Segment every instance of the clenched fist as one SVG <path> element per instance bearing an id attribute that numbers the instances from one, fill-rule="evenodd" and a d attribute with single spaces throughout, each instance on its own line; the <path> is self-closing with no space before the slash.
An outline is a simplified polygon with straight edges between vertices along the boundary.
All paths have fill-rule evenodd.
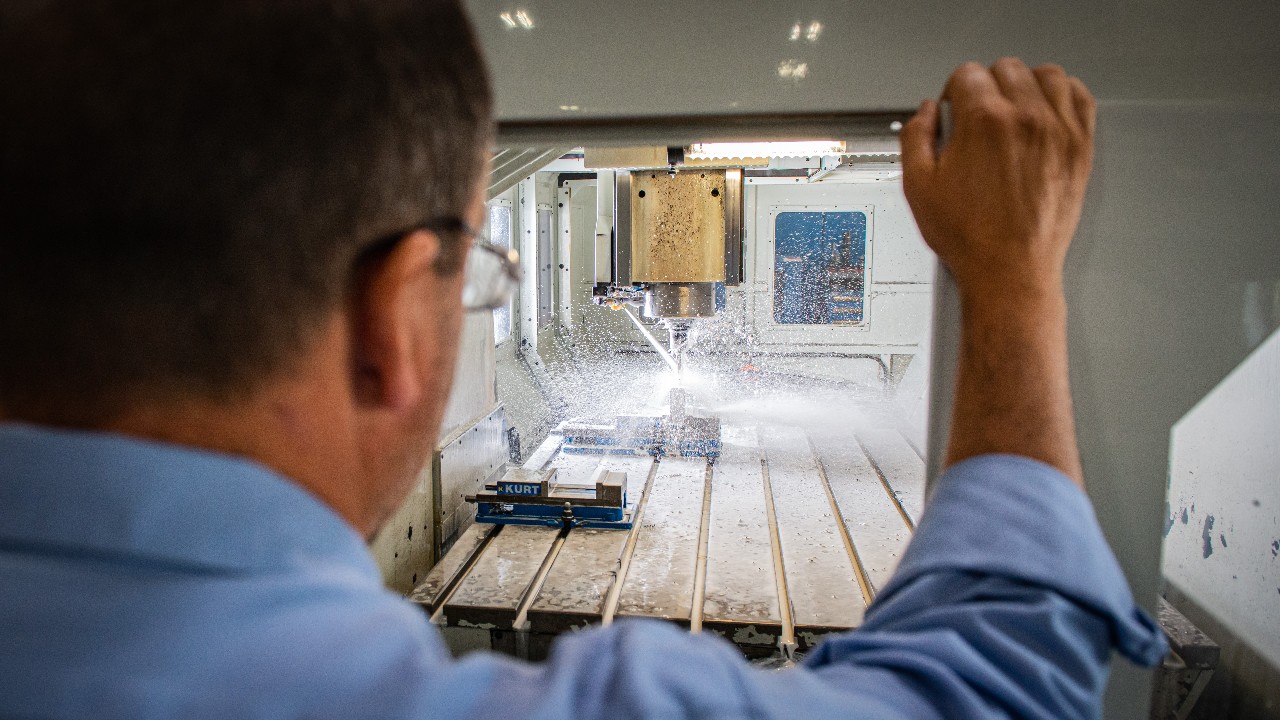
<path id="1" fill-rule="evenodd" d="M 937 149 L 939 111 L 937 102 L 926 101 L 902 132 L 905 194 L 925 240 L 953 274 L 964 301 L 1016 299 L 1030 293 L 1061 292 L 1062 270 L 1067 250 L 1079 220 L 1085 190 L 1092 165 L 1096 102 L 1083 83 L 1052 64 L 1030 69 L 1018 59 L 1005 58 L 988 69 L 972 62 L 959 67 L 950 77 L 942 97 L 951 104 L 954 129 L 945 147 Z"/>

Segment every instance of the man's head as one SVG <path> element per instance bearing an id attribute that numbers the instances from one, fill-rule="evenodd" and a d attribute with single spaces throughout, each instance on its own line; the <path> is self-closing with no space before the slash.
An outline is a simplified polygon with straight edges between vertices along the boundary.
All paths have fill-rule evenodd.
<path id="1" fill-rule="evenodd" d="M 100 428 L 149 407 L 203 404 L 243 405 L 284 378 L 305 386 L 305 360 L 321 337 L 346 342 L 353 405 L 395 396 L 423 434 L 439 421 L 442 388 L 386 388 L 385 348 L 376 341 L 399 334 L 434 346 L 413 358 L 440 363 L 433 375 L 447 389 L 458 322 L 457 279 L 468 242 L 458 233 L 408 232 L 432 219 L 463 218 L 475 222 L 491 130 L 491 97 L 476 40 L 457 3 L 428 0 L 105 0 L 93 3 L 35 0 L 5 4 L 0 17 L 0 81 L 6 105 L 0 123 L 0 417 L 61 425 Z M 388 329 L 380 312 L 401 301 L 399 321 L 419 323 Z M 408 318 L 409 300 L 422 303 L 422 317 Z M 429 260 L 432 275 L 415 274 Z"/>

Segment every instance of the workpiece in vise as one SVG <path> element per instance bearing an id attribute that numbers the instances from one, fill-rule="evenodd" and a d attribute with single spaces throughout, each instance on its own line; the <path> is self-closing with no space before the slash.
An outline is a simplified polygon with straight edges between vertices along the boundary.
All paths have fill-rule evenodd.
<path id="1" fill-rule="evenodd" d="M 668 457 L 705 457 L 712 460 L 720 455 L 721 447 L 720 422 L 718 418 L 704 417 L 686 414 L 683 396 L 674 399 L 672 413 L 664 416 L 634 416 L 626 415 L 605 419 L 578 419 L 567 421 L 560 426 L 559 430 L 565 440 L 561 450 L 567 454 L 592 455 L 651 455 L 657 458 Z"/>
<path id="2" fill-rule="evenodd" d="M 627 476 L 625 472 L 603 468 L 598 469 L 589 486 L 556 483 L 556 469 L 532 470 L 517 467 L 509 469 L 499 481 L 484 488 L 487 492 L 464 498 L 477 505 L 476 522 L 496 524 L 512 524 L 574 528 L 627 529 L 632 528 L 631 511 L 627 506 Z"/>

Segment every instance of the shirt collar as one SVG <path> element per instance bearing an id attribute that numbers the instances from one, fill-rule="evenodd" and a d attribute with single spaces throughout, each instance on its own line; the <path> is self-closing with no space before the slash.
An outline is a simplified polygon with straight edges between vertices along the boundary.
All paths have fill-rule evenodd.
<path id="1" fill-rule="evenodd" d="M 378 572 L 361 537 L 329 507 L 295 483 L 258 464 L 243 458 L 119 435 L 0 423 L 0 543 L 54 551 L 131 556 L 140 560 L 215 571 L 273 570 L 308 565 L 342 565 L 378 582 Z"/>

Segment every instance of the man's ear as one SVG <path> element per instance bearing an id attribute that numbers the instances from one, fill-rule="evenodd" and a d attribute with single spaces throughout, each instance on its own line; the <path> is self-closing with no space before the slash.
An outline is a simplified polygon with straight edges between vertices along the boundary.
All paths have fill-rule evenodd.
<path id="1" fill-rule="evenodd" d="M 416 230 L 402 238 L 385 256 L 370 261 L 357 278 L 351 301 L 352 382 L 356 404 L 367 409 L 381 408 L 396 414 L 412 409 L 420 402 L 425 392 L 418 360 L 418 345 L 424 341 L 423 324 L 430 309 L 423 290 L 434 274 L 434 268 L 442 250 L 440 238 L 430 230 Z"/>

